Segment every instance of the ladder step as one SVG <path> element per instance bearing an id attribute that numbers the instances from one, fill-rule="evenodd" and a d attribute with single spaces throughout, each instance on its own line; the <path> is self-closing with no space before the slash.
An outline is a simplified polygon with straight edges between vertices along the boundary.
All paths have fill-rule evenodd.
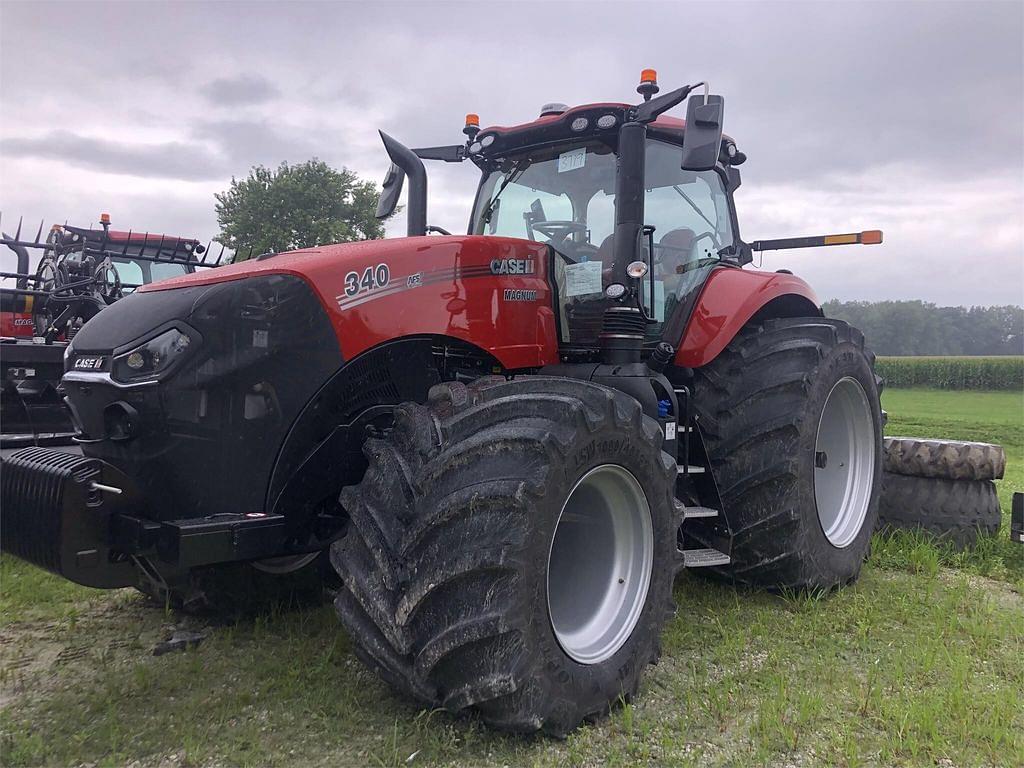
<path id="1" fill-rule="evenodd" d="M 684 550 L 683 555 L 684 567 L 690 568 L 726 565 L 730 563 L 730 557 L 724 553 L 712 548 Z"/>
<path id="2" fill-rule="evenodd" d="M 706 472 L 705 467 L 697 465 L 691 465 L 687 466 L 681 465 L 677 465 L 677 473 L 682 474 L 686 473 L 691 474 L 698 474 Z"/>
<path id="3" fill-rule="evenodd" d="M 719 514 L 718 510 L 711 508 L 696 506 L 687 506 L 684 510 L 683 519 L 710 518 L 715 517 Z"/>

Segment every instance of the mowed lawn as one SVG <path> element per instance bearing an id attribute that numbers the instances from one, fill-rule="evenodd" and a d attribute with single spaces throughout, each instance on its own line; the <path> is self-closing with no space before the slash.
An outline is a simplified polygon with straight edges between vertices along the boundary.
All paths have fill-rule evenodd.
<path id="1" fill-rule="evenodd" d="M 1024 766 L 1024 548 L 1010 543 L 1005 525 L 997 538 L 962 556 L 913 535 L 878 537 L 859 583 L 831 595 L 776 595 L 736 589 L 685 573 L 676 584 L 677 614 L 664 632 L 664 657 L 648 671 L 640 698 L 561 741 L 498 735 L 472 720 L 420 709 L 395 696 L 358 662 L 330 607 L 273 611 L 217 627 L 165 612 L 129 590 L 107 593 L 73 586 L 7 557 L 0 561 L 0 749 L 1 764 L 205 766 L 210 765 L 416 766 L 537 765 L 963 765 Z M 1010 488 L 1024 488 L 1024 394 L 891 390 L 882 397 L 890 416 L 888 433 L 993 441 L 1005 445 L 1011 464 L 999 491 L 1008 512 Z M 196 650 L 153 657 L 151 648 L 174 625 L 208 630 L 208 639 Z"/>

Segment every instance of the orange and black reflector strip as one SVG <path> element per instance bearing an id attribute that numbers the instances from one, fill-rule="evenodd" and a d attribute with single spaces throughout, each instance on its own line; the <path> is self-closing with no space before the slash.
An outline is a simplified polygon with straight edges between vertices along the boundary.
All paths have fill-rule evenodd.
<path id="1" fill-rule="evenodd" d="M 870 230 L 857 233 L 765 240 L 754 241 L 751 245 L 752 251 L 763 251 L 839 245 L 864 244 L 881 244 L 883 237 L 881 230 Z"/>

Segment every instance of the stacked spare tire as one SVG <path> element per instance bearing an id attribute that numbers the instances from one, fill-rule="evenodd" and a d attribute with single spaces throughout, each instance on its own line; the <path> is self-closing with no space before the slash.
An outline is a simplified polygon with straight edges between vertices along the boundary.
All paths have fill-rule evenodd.
<path id="1" fill-rule="evenodd" d="M 992 536 L 998 532 L 1002 517 L 994 481 L 1003 477 L 1005 466 L 1005 454 L 1001 446 L 987 443 L 945 441 L 906 437 L 885 437 L 884 442 L 884 471 L 879 513 L 879 527 L 924 530 L 960 549 L 972 546 L 983 536 Z"/>

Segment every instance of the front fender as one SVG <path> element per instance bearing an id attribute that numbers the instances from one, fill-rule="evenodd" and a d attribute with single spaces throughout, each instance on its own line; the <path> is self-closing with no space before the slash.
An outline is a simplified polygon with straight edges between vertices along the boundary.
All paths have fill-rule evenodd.
<path id="1" fill-rule="evenodd" d="M 765 316 L 797 316 L 820 315 L 820 303 L 814 291 L 804 280 L 791 274 L 737 269 L 716 269 L 709 276 L 696 303 L 675 356 L 674 364 L 684 367 L 700 367 L 712 361 L 747 323 L 759 313 Z"/>

